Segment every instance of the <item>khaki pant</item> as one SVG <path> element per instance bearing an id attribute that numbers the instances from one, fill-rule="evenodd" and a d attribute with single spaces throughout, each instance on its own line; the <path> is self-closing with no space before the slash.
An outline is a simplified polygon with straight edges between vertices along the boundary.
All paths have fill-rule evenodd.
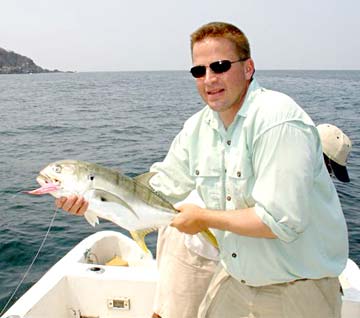
<path id="1" fill-rule="evenodd" d="M 217 262 L 208 259 L 198 255 L 187 248 L 184 244 L 184 234 L 180 233 L 177 229 L 171 227 L 167 227 L 159 231 L 157 247 L 157 262 L 160 276 L 158 282 L 155 298 L 154 312 L 163 318 L 196 318 L 199 306 L 206 293 L 208 286 L 217 267 Z"/>
<path id="2" fill-rule="evenodd" d="M 294 282 L 257 287 L 248 286 L 231 277 L 220 265 L 218 270 L 210 284 L 208 291 L 200 307 L 199 311 L 198 318 L 278 318 L 339 318 L 341 315 L 341 302 L 340 285 L 337 278 L 326 278 L 315 280 L 299 280 Z"/>

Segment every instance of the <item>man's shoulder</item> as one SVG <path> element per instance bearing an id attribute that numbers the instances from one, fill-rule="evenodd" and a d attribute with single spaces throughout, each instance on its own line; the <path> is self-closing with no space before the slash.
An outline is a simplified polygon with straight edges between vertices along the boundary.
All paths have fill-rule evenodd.
<path id="1" fill-rule="evenodd" d="M 253 103 L 259 107 L 265 108 L 263 109 L 266 110 L 270 107 L 274 108 L 271 110 L 275 111 L 279 111 L 284 110 L 291 108 L 299 108 L 299 106 L 295 101 L 295 100 L 286 94 L 278 91 L 262 88 L 260 94 L 257 94 L 256 98 L 255 98 Z"/>
<path id="2" fill-rule="evenodd" d="M 249 117 L 254 120 L 260 121 L 273 122 L 271 121 L 278 122 L 291 121 L 295 120 L 308 121 L 309 117 L 305 111 L 298 104 L 295 100 L 286 94 L 278 91 L 266 89 L 261 88 L 261 93 L 257 95 L 254 99 L 250 108 Z"/>
<path id="3" fill-rule="evenodd" d="M 250 106 L 244 126 L 247 131 L 251 132 L 250 136 L 259 136 L 273 128 L 280 125 L 286 125 L 290 123 L 299 127 L 308 126 L 314 126 L 313 122 L 307 113 L 297 104 L 295 100 L 286 94 L 277 91 L 261 88 L 261 90 L 252 101 Z"/>
<path id="4" fill-rule="evenodd" d="M 251 84 L 249 90 L 245 103 L 247 104 L 246 110 L 247 116 L 257 116 L 263 114 L 265 118 L 269 115 L 276 113 L 282 113 L 283 115 L 292 112 L 302 110 L 299 105 L 295 102 L 293 98 L 284 93 L 262 87 L 255 79 Z"/>

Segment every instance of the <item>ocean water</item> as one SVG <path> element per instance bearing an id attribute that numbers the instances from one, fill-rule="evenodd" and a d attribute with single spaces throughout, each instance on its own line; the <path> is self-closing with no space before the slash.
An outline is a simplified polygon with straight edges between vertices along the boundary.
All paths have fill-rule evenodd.
<path id="1" fill-rule="evenodd" d="M 188 72 L 126 72 L 6 75 L 0 76 L 0 266 L 0 312 L 35 256 L 55 211 L 53 200 L 51 196 L 33 197 L 20 192 L 37 187 L 35 179 L 40 169 L 52 161 L 69 158 L 90 161 L 120 170 L 131 177 L 146 171 L 152 163 L 163 159 L 172 140 L 188 117 L 203 107 L 203 103 L 197 93 L 193 80 Z M 335 181 L 349 229 L 350 257 L 360 265 L 360 209 L 359 205 L 360 175 L 360 71 L 257 71 L 256 76 L 262 86 L 289 94 L 307 111 L 316 123 L 332 123 L 343 129 L 353 140 L 353 149 L 348 162 L 351 183 L 346 184 Z M 120 230 L 117 226 L 105 221 L 94 229 L 81 217 L 75 217 L 59 210 L 45 245 L 21 287 L 16 294 L 15 301 L 55 263 L 78 242 L 96 231 L 107 229 Z M 150 248 L 155 253 L 156 234 L 152 234 L 147 241 Z"/>

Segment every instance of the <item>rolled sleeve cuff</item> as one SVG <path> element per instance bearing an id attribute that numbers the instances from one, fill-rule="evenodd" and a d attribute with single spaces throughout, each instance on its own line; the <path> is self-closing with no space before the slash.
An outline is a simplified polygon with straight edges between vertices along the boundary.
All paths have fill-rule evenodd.
<path id="1" fill-rule="evenodd" d="M 282 241 L 289 243 L 295 240 L 299 237 L 299 233 L 292 229 L 286 224 L 288 221 L 288 217 L 286 216 L 277 221 L 274 219 L 272 215 L 267 212 L 264 208 L 258 205 L 255 205 L 254 209 L 257 216 L 261 219 L 263 223 L 267 225 L 276 236 Z"/>

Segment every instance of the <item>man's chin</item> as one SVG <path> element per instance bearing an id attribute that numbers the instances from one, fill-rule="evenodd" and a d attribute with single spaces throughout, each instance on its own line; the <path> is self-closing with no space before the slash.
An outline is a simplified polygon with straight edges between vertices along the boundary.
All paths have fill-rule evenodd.
<path id="1" fill-rule="evenodd" d="M 221 103 L 222 104 L 218 103 L 215 103 L 209 102 L 208 105 L 213 111 L 218 112 L 222 112 L 228 109 L 228 107 L 227 107 Z"/>

